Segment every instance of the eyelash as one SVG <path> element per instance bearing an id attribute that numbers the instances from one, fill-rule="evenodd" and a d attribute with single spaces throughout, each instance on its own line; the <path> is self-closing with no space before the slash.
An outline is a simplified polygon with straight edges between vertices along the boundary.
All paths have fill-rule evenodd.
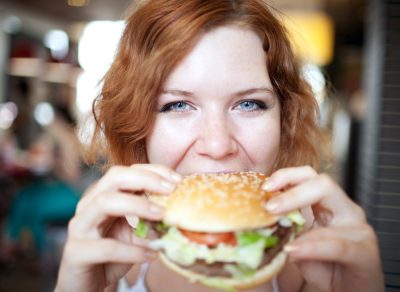
<path id="1" fill-rule="evenodd" d="M 184 101 L 174 101 L 176 102 L 171 102 L 164 105 L 159 111 L 160 113 L 164 113 L 172 111 L 177 112 L 183 112 L 186 110 L 173 110 L 172 107 L 180 104 L 183 105 L 188 106 L 192 108 L 194 107 L 190 105 L 190 104 Z"/>
<path id="2" fill-rule="evenodd" d="M 244 100 L 238 103 L 234 108 L 235 108 L 239 106 L 244 104 L 245 103 L 252 103 L 258 107 L 255 109 L 247 110 L 243 110 L 247 112 L 262 111 L 268 109 L 268 107 L 265 102 L 259 100 L 255 100 L 249 99 L 251 100 Z"/>
<path id="3" fill-rule="evenodd" d="M 165 104 L 159 111 L 161 113 L 165 113 L 173 111 L 176 112 L 184 112 L 187 110 L 185 109 L 173 109 L 174 106 L 189 106 L 190 108 L 194 108 L 190 104 L 184 101 L 176 101 Z M 252 103 L 258 107 L 255 109 L 248 110 L 244 110 L 245 112 L 249 112 L 260 111 L 265 110 L 269 108 L 269 106 L 267 106 L 265 102 L 259 100 L 255 100 L 249 99 L 251 100 L 245 100 L 241 101 L 237 104 L 234 107 L 234 109 L 239 106 L 244 104 L 245 103 Z"/>

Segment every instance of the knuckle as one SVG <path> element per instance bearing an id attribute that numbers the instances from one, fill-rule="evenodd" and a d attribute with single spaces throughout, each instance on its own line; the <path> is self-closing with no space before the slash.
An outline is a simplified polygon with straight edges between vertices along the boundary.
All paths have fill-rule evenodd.
<path id="1" fill-rule="evenodd" d="M 75 212 L 78 213 L 80 213 L 84 207 L 82 202 L 80 200 L 76 206 Z"/>
<path id="2" fill-rule="evenodd" d="M 271 178 L 273 177 L 278 179 L 282 176 L 284 175 L 287 170 L 285 169 L 279 169 L 275 171 L 271 176 Z"/>
<path id="3" fill-rule="evenodd" d="M 367 220 L 365 212 L 363 208 L 356 204 L 355 203 L 355 208 L 354 212 L 356 217 L 361 221 L 364 222 L 368 221 Z M 367 226 L 369 226 L 368 224 Z"/>
<path id="4" fill-rule="evenodd" d="M 78 238 L 82 237 L 82 228 L 78 218 L 77 217 L 73 217 L 68 223 L 67 229 L 68 231 L 68 239 L 73 238 Z"/>
<path id="5" fill-rule="evenodd" d="M 68 223 L 68 232 L 70 235 L 73 234 L 76 228 L 76 217 L 73 217 Z"/>
<path id="6" fill-rule="evenodd" d="M 164 165 L 160 164 L 156 164 L 155 166 L 161 170 L 166 172 L 170 172 L 170 169 Z"/>
<path id="7" fill-rule="evenodd" d="M 86 203 L 85 197 L 83 197 L 78 203 L 76 207 L 75 214 L 81 213 L 83 209 L 84 209 L 87 204 Z"/>
<path id="8" fill-rule="evenodd" d="M 323 173 L 318 175 L 318 179 L 319 179 L 323 186 L 327 187 L 331 187 L 335 184 L 332 178 L 327 174 Z"/>
<path id="9" fill-rule="evenodd" d="M 361 229 L 362 231 L 363 237 L 370 240 L 377 241 L 377 237 L 375 232 L 373 228 L 368 224 L 364 224 Z"/>
<path id="10" fill-rule="evenodd" d="M 114 176 L 120 174 L 120 173 L 122 169 L 122 167 L 120 166 L 111 166 L 108 170 L 106 174 L 107 177 L 112 176 Z"/>
<path id="11" fill-rule="evenodd" d="M 164 166 L 161 164 L 157 163 L 154 163 L 150 164 L 144 164 L 144 165 L 155 168 L 161 168 Z"/>
<path id="12" fill-rule="evenodd" d="M 145 164 L 144 164 L 134 163 L 136 164 L 132 164 L 130 167 L 133 169 L 135 169 L 145 166 Z"/>
<path id="13" fill-rule="evenodd" d="M 107 171 L 94 185 L 90 190 L 89 188 L 87 192 L 94 192 L 92 191 L 98 192 L 105 189 L 110 188 L 113 184 L 121 175 L 121 173 L 123 169 L 123 167 L 119 166 L 111 166 Z"/>
<path id="14" fill-rule="evenodd" d="M 308 165 L 304 166 L 303 167 L 303 171 L 312 176 L 318 175 L 317 174 L 317 173 L 314 168 Z"/>
<path id="15" fill-rule="evenodd" d="M 109 196 L 105 195 L 107 194 L 104 194 L 100 195 L 95 198 L 94 198 L 93 202 L 97 208 L 101 209 L 99 210 L 104 210 L 105 208 L 109 203 Z"/>
<path id="16" fill-rule="evenodd" d="M 339 240 L 335 242 L 335 247 L 337 254 L 343 257 L 347 257 L 349 253 L 349 243 L 347 241 L 343 240 Z"/>

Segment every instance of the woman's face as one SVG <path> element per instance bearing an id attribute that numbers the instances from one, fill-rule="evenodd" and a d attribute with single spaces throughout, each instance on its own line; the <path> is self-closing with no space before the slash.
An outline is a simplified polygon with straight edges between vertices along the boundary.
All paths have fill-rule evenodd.
<path id="1" fill-rule="evenodd" d="M 233 26 L 223 26 L 205 34 L 186 58 L 176 67 L 168 78 L 158 99 L 158 111 L 152 131 L 147 139 L 146 144 L 149 162 L 166 165 L 182 174 L 201 172 L 258 171 L 269 174 L 277 156 L 280 142 L 280 104 L 274 93 L 266 67 L 266 55 L 262 47 L 262 41 L 254 32 Z"/>

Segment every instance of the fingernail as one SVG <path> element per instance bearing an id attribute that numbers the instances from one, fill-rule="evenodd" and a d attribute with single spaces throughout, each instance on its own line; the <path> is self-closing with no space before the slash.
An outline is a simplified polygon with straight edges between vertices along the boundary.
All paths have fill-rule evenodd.
<path id="1" fill-rule="evenodd" d="M 273 211 L 277 211 L 279 207 L 279 202 L 275 199 L 276 200 L 271 200 L 269 201 L 264 205 L 267 210 L 272 212 Z"/>
<path id="2" fill-rule="evenodd" d="M 152 204 L 152 206 L 151 204 L 149 208 L 150 212 L 152 212 L 154 214 L 159 215 L 163 214 L 164 210 L 160 207 L 156 205 Z"/>
<path id="3" fill-rule="evenodd" d="M 161 180 L 161 186 L 168 191 L 170 191 L 174 190 L 175 186 L 174 184 L 168 181 L 163 180 L 162 182 Z"/>
<path id="4" fill-rule="evenodd" d="M 269 180 L 268 180 L 262 185 L 262 189 L 266 191 L 268 191 L 273 190 L 275 186 L 273 182 Z"/>
<path id="5" fill-rule="evenodd" d="M 172 173 L 174 174 L 171 174 L 171 178 L 176 182 L 178 183 L 179 182 L 182 180 L 182 176 L 176 173 Z"/>
<path id="6" fill-rule="evenodd" d="M 297 246 L 291 245 L 285 245 L 283 249 L 284 251 L 289 253 L 292 252 L 300 250 L 301 249 Z"/>
<path id="7" fill-rule="evenodd" d="M 139 221 L 139 218 L 136 216 L 127 216 L 125 217 L 128 223 L 131 227 L 136 228 L 137 225 Z"/>

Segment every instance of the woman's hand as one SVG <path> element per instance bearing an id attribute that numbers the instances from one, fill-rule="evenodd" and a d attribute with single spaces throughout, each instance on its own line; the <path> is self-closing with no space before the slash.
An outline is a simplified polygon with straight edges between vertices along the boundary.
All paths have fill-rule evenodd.
<path id="1" fill-rule="evenodd" d="M 56 287 L 56 291 L 103 291 L 106 287 L 116 285 L 117 281 L 136 263 L 141 263 L 152 259 L 156 256 L 155 252 L 149 249 L 147 240 L 135 237 L 132 227 L 128 223 L 126 217 L 130 218 L 141 217 L 151 220 L 158 220 L 162 219 L 163 210 L 149 201 L 143 196 L 133 195 L 145 191 L 162 194 L 167 194 L 172 191 L 180 178 L 178 174 L 167 168 L 159 165 L 142 164 L 129 167 L 119 166 L 112 167 L 97 183 L 86 192 L 77 207 L 76 213 L 70 222 L 68 228 L 68 238 L 65 246 Z"/>
<path id="2" fill-rule="evenodd" d="M 351 200 L 331 178 L 324 174 L 318 174 L 309 166 L 282 169 L 272 174 L 264 185 L 264 189 L 270 191 L 287 190 L 267 202 L 266 207 L 272 213 L 284 213 L 288 211 L 311 206 L 315 219 L 309 231 L 305 232 L 286 248 L 289 253 L 290 260 L 298 265 L 307 285 L 321 291 L 333 291 L 370 292 L 384 291 L 383 278 L 376 236 L 374 232 L 367 222 L 363 210 Z"/>

